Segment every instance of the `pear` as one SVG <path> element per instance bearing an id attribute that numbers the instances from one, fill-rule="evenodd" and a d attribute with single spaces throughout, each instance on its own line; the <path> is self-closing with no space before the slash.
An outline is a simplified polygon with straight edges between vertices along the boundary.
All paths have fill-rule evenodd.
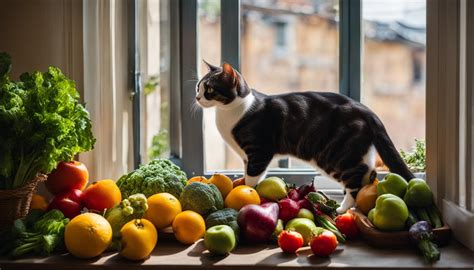
<path id="1" fill-rule="evenodd" d="M 259 195 L 259 196 L 271 201 L 277 201 L 283 198 L 287 198 L 287 189 L 286 184 L 281 178 L 277 177 L 268 177 L 260 182 L 256 187 L 256 190 Z"/>

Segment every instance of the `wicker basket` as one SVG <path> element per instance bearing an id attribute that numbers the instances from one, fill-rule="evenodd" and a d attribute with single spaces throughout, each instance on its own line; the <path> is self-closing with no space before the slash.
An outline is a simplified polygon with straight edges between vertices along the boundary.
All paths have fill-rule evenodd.
<path id="1" fill-rule="evenodd" d="M 0 233 L 8 230 L 15 219 L 21 218 L 27 215 L 32 197 L 38 183 L 45 181 L 47 178 L 47 176 L 43 174 L 38 174 L 35 178 L 26 185 L 15 189 L 4 190 L 0 190 Z"/>

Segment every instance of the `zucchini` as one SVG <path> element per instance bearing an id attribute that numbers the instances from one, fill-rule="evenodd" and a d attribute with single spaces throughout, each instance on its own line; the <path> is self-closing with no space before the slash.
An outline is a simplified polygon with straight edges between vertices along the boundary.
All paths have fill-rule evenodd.
<path id="1" fill-rule="evenodd" d="M 438 228 L 443 226 L 443 224 L 439 214 L 438 214 L 439 212 L 435 204 L 433 204 L 433 205 L 427 208 L 427 212 L 433 226 L 433 228 Z"/>

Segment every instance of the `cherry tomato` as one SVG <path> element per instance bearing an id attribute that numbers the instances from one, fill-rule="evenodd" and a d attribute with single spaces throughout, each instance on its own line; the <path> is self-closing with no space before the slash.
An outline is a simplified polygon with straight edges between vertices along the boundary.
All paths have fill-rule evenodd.
<path id="1" fill-rule="evenodd" d="M 338 242 L 336 236 L 332 232 L 325 230 L 324 231 L 317 235 L 312 238 L 310 242 L 310 246 L 312 251 L 314 255 L 319 256 L 328 256 L 333 253 L 336 248 L 338 244 Z"/>
<path id="2" fill-rule="evenodd" d="M 283 231 L 279 234 L 278 239 L 278 244 L 281 249 L 286 253 L 296 253 L 296 252 L 299 248 L 303 246 L 303 238 L 301 234 L 295 231 Z"/>
<path id="3" fill-rule="evenodd" d="M 336 218 L 336 226 L 339 230 L 340 231 L 348 237 L 346 238 L 352 239 L 356 238 L 358 236 L 359 232 L 358 228 L 355 221 L 355 217 L 350 213 L 346 213 L 337 217 Z"/>

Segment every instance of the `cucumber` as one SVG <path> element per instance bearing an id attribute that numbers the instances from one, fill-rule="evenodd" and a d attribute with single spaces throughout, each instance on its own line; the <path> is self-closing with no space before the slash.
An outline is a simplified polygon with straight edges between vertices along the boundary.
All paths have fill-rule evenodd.
<path id="1" fill-rule="evenodd" d="M 406 227 L 409 228 L 414 224 L 417 222 L 418 222 L 418 220 L 416 216 L 416 214 L 413 209 L 409 209 L 409 215 L 406 222 Z"/>
<path id="2" fill-rule="evenodd" d="M 438 228 L 443 226 L 443 224 L 439 214 L 438 214 L 439 212 L 436 206 L 436 205 L 433 204 L 433 205 L 427 208 L 427 212 L 432 224 L 433 228 Z"/>
<path id="3" fill-rule="evenodd" d="M 433 226 L 433 225 L 425 208 L 416 208 L 415 211 L 419 220 L 423 220 L 428 222 L 429 224 Z"/>

